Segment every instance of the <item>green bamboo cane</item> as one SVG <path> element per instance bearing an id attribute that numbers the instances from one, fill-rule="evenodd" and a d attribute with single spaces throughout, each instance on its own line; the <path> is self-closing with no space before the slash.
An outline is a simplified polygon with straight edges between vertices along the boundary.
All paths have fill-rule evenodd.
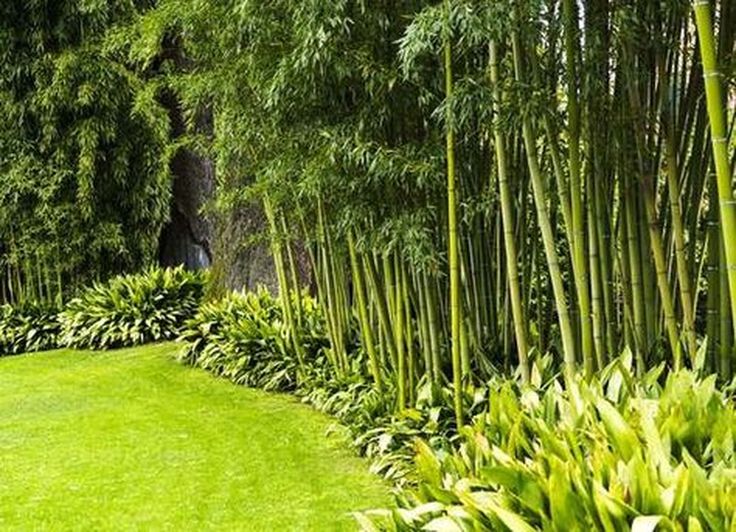
<path id="1" fill-rule="evenodd" d="M 453 376 L 455 417 L 458 427 L 463 425 L 462 387 L 463 377 L 462 369 L 461 338 L 462 315 L 458 237 L 455 155 L 455 136 L 450 107 L 453 93 L 452 51 L 450 39 L 451 23 L 451 0 L 444 0 L 445 14 L 444 59 L 445 96 L 447 101 L 446 130 L 447 194 L 448 216 L 448 253 L 450 288 L 451 353 Z"/>
<path id="2" fill-rule="evenodd" d="M 427 379 L 432 380 L 434 374 L 429 322 L 427 308 L 426 294 L 423 283 L 424 272 L 420 271 L 414 271 L 413 279 L 414 285 L 414 289 L 417 295 L 417 322 L 418 320 L 420 342 L 424 364 L 425 375 Z"/>
<path id="3" fill-rule="evenodd" d="M 716 205 L 710 204 L 708 211 L 707 240 L 708 244 L 707 251 L 707 322 L 706 327 L 708 342 L 708 353 L 713 367 L 717 368 L 720 376 L 724 380 L 728 378 L 728 374 L 724 374 L 724 368 L 721 362 L 720 341 L 721 337 L 720 320 L 720 305 L 726 301 L 725 310 L 728 315 L 728 306 L 727 297 L 721 297 L 721 270 L 720 265 L 723 255 L 722 250 L 723 246 L 720 234 L 719 213 Z M 710 187 L 712 195 L 717 195 L 715 180 L 711 182 Z"/>
<path id="4" fill-rule="evenodd" d="M 724 244 L 725 259 L 731 308 L 732 324 L 736 336 L 736 201 L 733 194 L 731 165 L 728 154 L 727 142 L 726 115 L 721 83 L 721 74 L 718 68 L 715 40 L 713 30 L 710 1 L 705 0 L 695 0 L 693 4 L 696 24 L 699 39 L 708 113 L 711 129 L 711 137 L 721 216 L 722 237 Z"/>
<path id="5" fill-rule="evenodd" d="M 394 325 L 394 336 L 396 348 L 397 364 L 397 375 L 398 407 L 399 411 L 404 410 L 407 405 L 407 384 L 406 367 L 405 344 L 404 338 L 405 334 L 405 326 L 404 321 L 405 317 L 403 308 L 406 303 L 400 295 L 403 282 L 402 268 L 399 265 L 400 258 L 398 253 L 394 253 L 394 278 L 396 279 L 397 293 L 395 300 L 395 305 L 393 309 L 394 315 L 393 321 Z"/>
<path id="6" fill-rule="evenodd" d="M 528 347 L 526 335 L 526 324 L 522 302 L 517 259 L 517 250 L 514 232 L 515 228 L 512 210 L 512 198 L 508 178 L 505 139 L 498 125 L 494 125 L 493 129 L 502 218 L 507 273 L 519 365 L 523 382 L 528 384 L 530 377 L 530 371 L 528 359 Z M 492 41 L 490 45 L 490 75 L 494 96 L 494 110 L 498 117 L 500 110 L 501 90 L 498 69 L 499 58 L 496 42 Z"/>
<path id="7" fill-rule="evenodd" d="M 1 299 L 0 303 L 3 304 L 9 303 L 9 295 L 7 291 L 7 286 L 4 280 L 4 278 L 0 278 L 0 286 L 2 297 L 2 301 Z M 7 266 L 3 265 L 3 270 L 7 270 Z"/>
<path id="8" fill-rule="evenodd" d="M 579 24 L 574 0 L 563 0 L 563 5 L 565 36 L 565 53 L 567 64 L 567 90 L 569 161 L 572 219 L 572 242 L 575 283 L 578 301 L 582 352 L 586 376 L 591 377 L 593 372 L 593 335 L 591 321 L 591 313 L 590 292 L 586 257 L 583 198 L 581 171 L 580 136 L 580 114 L 577 89 L 578 78 L 577 61 L 579 42 L 576 36 L 579 30 Z"/>
<path id="9" fill-rule="evenodd" d="M 719 252 L 720 265 L 719 286 L 720 302 L 719 315 L 720 319 L 719 324 L 719 368 L 721 376 L 725 379 L 729 379 L 732 374 L 732 361 L 734 357 L 734 342 L 733 323 L 734 319 L 729 310 L 729 306 L 730 300 L 728 278 L 726 266 L 726 254 L 724 245 L 719 241 L 720 254 Z"/>
<path id="10" fill-rule="evenodd" d="M 263 196 L 263 201 L 264 211 L 267 217 L 271 231 L 271 244 L 273 257 L 279 285 L 279 292 L 284 319 L 289 339 L 297 355 L 300 376 L 304 376 L 305 367 L 304 354 L 303 348 L 298 330 L 294 323 L 291 302 L 291 293 L 286 273 L 281 242 L 276 223 L 276 216 L 273 205 L 267 196 Z"/>
<path id="11" fill-rule="evenodd" d="M 37 286 L 37 300 L 40 304 L 45 301 L 44 293 L 43 276 L 42 262 L 40 253 L 36 249 L 35 256 L 35 271 Z"/>
<path id="12" fill-rule="evenodd" d="M 13 286 L 12 265 L 9 261 L 6 267 L 7 279 L 8 301 L 11 304 L 16 305 L 17 301 Z"/>
<path id="13" fill-rule="evenodd" d="M 632 187 L 628 186 L 625 203 L 627 255 L 629 259 L 628 270 L 630 277 L 635 344 L 634 346 L 637 363 L 637 370 L 641 373 L 645 370 L 643 357 L 643 353 L 646 345 L 646 330 L 644 306 L 644 290 L 642 280 L 639 237 L 636 209 L 636 196 Z"/>
<path id="14" fill-rule="evenodd" d="M 595 350 L 596 362 L 598 369 L 602 369 L 605 364 L 605 354 L 604 337 L 605 329 L 603 325 L 603 308 L 601 288 L 600 260 L 599 251 L 598 235 L 595 228 L 595 223 L 596 217 L 594 211 L 595 202 L 589 200 L 587 209 L 588 219 L 588 227 L 589 235 L 588 239 L 589 251 L 591 298 L 591 320 L 593 331 L 593 339 Z"/>
<path id="15" fill-rule="evenodd" d="M 708 343 L 708 350 L 709 372 L 716 368 L 720 377 L 724 379 L 729 378 L 724 374 L 720 361 L 720 348 L 719 307 L 723 298 L 720 298 L 720 258 L 719 249 L 721 242 L 717 221 L 711 230 L 711 234 L 708 239 L 708 252 L 707 281 L 708 285 L 707 298 L 706 332 Z"/>
<path id="16" fill-rule="evenodd" d="M 675 371 L 681 367 L 681 349 L 678 328 L 674 308 L 674 301 L 669 281 L 667 264 L 664 253 L 664 246 L 662 242 L 661 230 L 657 217 L 652 188 L 651 178 L 644 176 L 641 181 L 641 188 L 648 220 L 651 251 L 654 260 L 657 282 L 664 313 L 665 327 L 668 339 L 674 358 Z"/>
<path id="17" fill-rule="evenodd" d="M 565 375 L 569 383 L 574 379 L 576 362 L 575 349 L 575 340 L 569 316 L 568 307 L 560 265 L 555 245 L 554 234 L 550 220 L 545 197 L 546 189 L 537 157 L 536 136 L 533 125 L 529 116 L 524 113 L 523 120 L 523 133 L 529 169 L 531 177 L 538 222 L 542 234 L 542 238 L 553 290 L 563 346 L 563 353 L 565 365 Z M 517 82 L 523 83 L 524 79 L 520 44 L 518 34 L 513 31 L 512 39 L 515 73 Z"/>
<path id="18" fill-rule="evenodd" d="M 674 144 L 671 139 L 671 133 L 668 133 L 665 142 L 668 155 L 667 187 L 673 226 L 672 230 L 674 239 L 675 255 L 680 298 L 683 309 L 683 332 L 685 336 L 689 356 L 693 359 L 697 351 L 697 345 L 694 318 L 694 308 L 691 282 L 685 249 L 684 227 L 680 205 L 679 181 L 677 167 L 677 157 L 674 151 Z"/>
<path id="19" fill-rule="evenodd" d="M 440 383 L 442 375 L 442 366 L 440 352 L 440 336 L 441 336 L 439 320 L 437 309 L 436 293 L 428 274 L 423 275 L 423 290 L 425 294 L 426 313 L 429 326 L 429 335 L 432 357 L 432 375 L 434 383 Z"/>
<path id="20" fill-rule="evenodd" d="M 303 317 L 302 294 L 300 284 L 299 273 L 290 240 L 287 237 L 285 245 L 289 275 L 295 302 L 296 326 L 300 331 L 303 326 Z M 282 234 L 286 236 L 289 234 L 288 228 L 285 217 L 282 213 L 279 217 L 281 224 Z"/>
<path id="21" fill-rule="evenodd" d="M 330 261 L 331 275 L 334 279 L 335 295 L 336 313 L 339 337 L 338 344 L 341 348 L 339 354 L 344 374 L 347 375 L 350 368 L 350 363 L 348 359 L 347 341 L 347 337 L 352 329 L 350 321 L 350 309 L 347 291 L 348 280 L 347 279 L 347 269 L 343 267 L 344 262 L 342 256 L 338 256 L 330 240 L 327 241 L 331 251 L 329 254 Z"/>
<path id="22" fill-rule="evenodd" d="M 335 370 L 339 375 L 343 374 L 341 351 L 343 351 L 342 338 L 339 330 L 340 326 L 337 314 L 337 307 L 334 286 L 335 281 L 332 272 L 332 263 L 329 250 L 328 237 L 323 207 L 321 199 L 318 199 L 318 229 L 320 237 L 320 250 L 321 267 L 322 285 L 325 293 L 322 296 L 325 307 L 326 320 L 327 324 L 331 347 L 331 362 Z"/>
<path id="23" fill-rule="evenodd" d="M 61 266 L 59 261 L 57 261 L 55 270 L 56 274 L 57 301 L 57 306 L 62 306 L 64 302 L 64 294 L 62 277 L 63 277 Z"/>
<path id="24" fill-rule="evenodd" d="M 643 292 L 646 344 L 648 350 L 659 337 L 661 328 L 660 305 L 657 295 L 657 279 L 652 262 L 652 246 L 650 240 L 650 233 L 648 216 L 640 190 L 636 197 L 637 217 L 637 228 L 639 232 L 639 238 L 637 242 L 640 246 L 641 275 Z"/>
<path id="25" fill-rule="evenodd" d="M 665 105 L 664 100 L 669 92 L 669 85 L 665 69 L 664 62 L 660 57 L 659 62 L 659 70 L 662 86 L 661 90 L 662 114 L 664 125 L 664 145 L 667 165 L 666 172 L 668 197 L 672 221 L 672 225 L 680 300 L 683 308 L 683 330 L 687 344 L 689 357 L 694 358 L 697 351 L 697 345 L 694 318 L 694 307 L 690 276 L 685 249 L 685 234 L 680 199 L 680 168 L 676 146 L 674 118 L 669 107 Z"/>
<path id="26" fill-rule="evenodd" d="M 390 359 L 394 368 L 396 367 L 396 350 L 389 312 L 388 304 L 386 300 L 386 293 L 380 286 L 375 264 L 371 256 L 363 255 L 363 267 L 368 281 L 369 293 L 371 294 L 369 298 L 375 308 L 385 345 L 385 349 L 388 353 Z"/>
<path id="27" fill-rule="evenodd" d="M 415 382 L 414 381 L 416 369 L 416 363 L 414 349 L 414 330 L 412 316 L 412 299 L 410 295 L 407 267 L 403 260 L 401 263 L 401 276 L 402 298 L 404 305 L 404 321 L 406 325 L 404 332 L 406 347 L 406 375 L 407 399 L 411 405 L 414 403 Z"/>
<path id="28" fill-rule="evenodd" d="M 382 389 L 382 383 L 381 372 L 375 347 L 372 327 L 370 323 L 362 273 L 355 247 L 352 231 L 348 231 L 347 239 L 354 287 L 354 291 L 356 295 L 356 304 L 364 346 L 368 355 L 369 361 L 369 366 L 375 385 L 379 390 Z"/>

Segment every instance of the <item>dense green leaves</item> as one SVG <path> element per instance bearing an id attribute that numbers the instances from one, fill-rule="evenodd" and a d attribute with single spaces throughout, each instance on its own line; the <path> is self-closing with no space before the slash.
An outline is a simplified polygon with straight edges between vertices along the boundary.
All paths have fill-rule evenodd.
<path id="1" fill-rule="evenodd" d="M 0 253 L 4 261 L 20 269 L 26 259 L 54 262 L 68 286 L 151 264 L 156 257 L 159 233 L 169 214 L 170 174 L 168 164 L 171 153 L 168 115 L 156 98 L 144 98 L 143 79 L 115 58 L 106 54 L 101 42 L 108 29 L 131 20 L 150 2 L 82 2 L 67 0 L 59 2 L 4 2 L 0 16 L 0 49 L 4 50 L 0 66 L 0 204 Z"/>
<path id="2" fill-rule="evenodd" d="M 58 319 L 58 310 L 52 306 L 42 304 L 26 303 L 18 306 L 4 305 L 0 306 L 0 356 L 41 351 L 56 348 L 58 344 L 60 325 Z"/>
<path id="3" fill-rule="evenodd" d="M 663 386 L 643 381 L 613 402 L 609 393 L 622 374 L 614 369 L 603 382 L 577 383 L 563 393 L 555 383 L 536 391 L 520 388 L 508 381 L 496 380 L 490 384 L 490 409 L 474 418 L 471 426 L 462 432 L 462 441 L 453 453 L 438 452 L 422 442 L 417 443 L 417 470 L 422 476 L 418 488 L 405 493 L 400 499 L 405 510 L 368 512 L 370 525 L 382 530 L 434 530 L 443 525 L 458 530 L 490 529 L 509 530 L 558 530 L 564 528 L 606 530 L 654 530 L 656 524 L 675 530 L 701 529 L 731 531 L 736 510 L 736 452 L 733 397 L 715 390 L 712 378 L 702 380 L 687 370 L 671 374 Z"/>
<path id="4" fill-rule="evenodd" d="M 98 283 L 86 289 L 60 309 L 56 305 L 28 302 L 12 305 L 0 305 L 0 354 L 17 354 L 63 347 L 102 349 L 130 346 L 176 338 L 187 320 L 196 313 L 203 295 L 206 278 L 206 274 L 186 272 L 182 269 L 154 269 L 139 274 L 115 277 L 106 283 Z"/>
<path id="5" fill-rule="evenodd" d="M 175 339 L 182 329 L 185 321 L 195 315 L 204 292 L 205 276 L 200 273 L 192 273 L 177 269 L 152 269 L 142 274 L 119 276 L 104 284 L 96 284 L 86 289 L 77 297 L 71 300 L 59 317 L 61 327 L 60 344 L 70 347 L 90 349 L 106 349 L 144 344 L 149 342 Z"/>
<path id="6" fill-rule="evenodd" d="M 239 384 L 275 391 L 294 390 L 298 383 L 298 358 L 292 343 L 288 342 L 286 328 L 278 301 L 263 289 L 256 293 L 240 294 L 234 293 L 219 301 L 203 304 L 195 316 L 188 320 L 180 339 L 187 344 L 180 357 L 183 362 L 200 367 Z M 325 371 L 326 361 L 323 351 L 327 344 L 324 329 L 323 319 L 312 298 L 304 296 L 301 301 L 303 312 L 300 339 L 303 343 L 303 350 L 312 371 Z"/>

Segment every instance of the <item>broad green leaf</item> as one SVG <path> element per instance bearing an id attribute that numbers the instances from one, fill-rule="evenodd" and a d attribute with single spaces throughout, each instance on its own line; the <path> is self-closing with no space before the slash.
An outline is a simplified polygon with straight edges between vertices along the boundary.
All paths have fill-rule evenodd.
<path id="1" fill-rule="evenodd" d="M 366 515 L 357 512 L 352 514 L 353 518 L 357 521 L 359 526 L 362 531 L 367 532 L 380 532 L 381 529 L 374 524 Z"/>
<path id="2" fill-rule="evenodd" d="M 634 431 L 615 407 L 605 400 L 601 399 L 596 403 L 596 407 L 615 448 L 620 452 L 625 462 L 629 461 L 634 454 L 640 447 L 638 437 Z"/>
<path id="3" fill-rule="evenodd" d="M 631 532 L 654 532 L 657 528 L 659 524 L 665 520 L 665 516 L 639 516 L 634 519 L 631 528 Z"/>
<path id="4" fill-rule="evenodd" d="M 441 465 L 438 459 L 432 450 L 424 441 L 417 439 L 414 446 L 416 454 L 415 460 L 418 473 L 422 479 L 431 484 L 439 487 L 441 484 L 442 473 L 441 472 Z"/>
<path id="5" fill-rule="evenodd" d="M 465 532 L 463 528 L 455 520 L 448 516 L 442 516 L 434 519 L 422 527 L 422 530 L 430 532 Z"/>

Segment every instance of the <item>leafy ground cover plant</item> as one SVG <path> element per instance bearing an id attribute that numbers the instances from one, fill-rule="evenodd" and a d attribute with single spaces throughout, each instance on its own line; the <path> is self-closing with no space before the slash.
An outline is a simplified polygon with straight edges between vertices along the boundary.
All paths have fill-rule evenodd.
<path id="1" fill-rule="evenodd" d="M 288 330 L 282 312 L 282 302 L 263 289 L 253 293 L 233 293 L 220 300 L 203 304 L 195 317 L 188 321 L 180 339 L 185 345 L 178 358 L 184 363 L 199 367 L 235 383 L 272 391 L 292 392 L 317 409 L 334 417 L 349 430 L 358 453 L 372 459 L 372 471 L 401 486 L 417 482 L 414 464 L 414 441 L 419 438 L 425 439 L 436 449 L 452 450 L 458 437 L 452 389 L 424 378 L 418 385 L 413 406 L 396 411 L 396 382 L 387 375 L 380 389 L 371 382 L 371 376 L 358 368 L 365 368 L 366 354 L 361 346 L 353 344 L 348 355 L 353 370 L 341 375 L 332 371 L 331 358 L 326 352 L 330 345 L 325 320 L 315 300 L 309 296 L 291 297 L 292 308 L 299 309 L 297 322 L 301 324 L 298 335 L 305 358 L 301 373 L 297 353 L 288 338 Z M 464 410 L 472 416 L 480 414 L 488 403 L 488 389 L 484 387 L 465 388 L 461 396 Z M 540 381 L 551 373 L 551 357 L 541 357 L 534 366 L 535 380 Z"/>
<path id="2" fill-rule="evenodd" d="M 700 380 L 693 371 L 672 372 L 660 386 L 661 367 L 639 380 L 632 378 L 626 365 L 617 363 L 600 382 L 577 382 L 565 391 L 556 380 L 540 391 L 521 387 L 514 381 L 499 378 L 490 384 L 488 409 L 462 430 L 458 446 L 451 452 L 435 448 L 425 440 L 415 440 L 418 486 L 399 495 L 400 510 L 378 510 L 357 516 L 365 530 L 439 530 L 456 531 L 485 529 L 522 531 L 543 530 L 698 530 L 731 531 L 736 524 L 736 414 L 732 395 L 717 390 L 713 376 Z"/>
<path id="3" fill-rule="evenodd" d="M 55 307 L 45 304 L 27 302 L 20 305 L 0 305 L 0 356 L 47 350 L 52 349 L 58 346 L 60 324 L 58 320 L 58 311 Z"/>
<path id="4" fill-rule="evenodd" d="M 140 274 L 118 276 L 103 284 L 96 284 L 85 290 L 76 298 L 70 301 L 59 317 L 61 325 L 60 343 L 66 346 L 78 348 L 105 349 L 143 344 L 148 342 L 173 339 L 179 335 L 185 321 L 195 315 L 204 291 L 205 274 L 198 272 L 189 272 L 180 267 L 173 269 L 152 269 Z"/>
<path id="5" fill-rule="evenodd" d="M 179 358 L 182 362 L 200 367 L 237 384 L 261 388 L 271 391 L 295 391 L 300 367 L 298 355 L 288 337 L 279 302 L 264 288 L 259 291 L 245 294 L 233 293 L 218 301 L 205 303 L 194 317 L 187 321 L 185 329 L 180 338 L 187 343 Z M 300 302 L 300 337 L 306 362 L 312 372 L 318 372 L 325 362 L 323 351 L 327 344 L 323 321 L 317 310 L 316 303 L 310 296 L 302 296 Z"/>
<path id="6" fill-rule="evenodd" d="M 301 397 L 303 401 L 336 418 L 348 428 L 360 453 L 374 459 L 373 471 L 396 482 L 403 482 L 409 477 L 413 455 L 413 440 L 419 436 L 435 436 L 454 430 L 452 395 L 428 382 L 423 386 L 417 407 L 394 413 L 395 387 L 389 380 L 380 391 L 370 381 L 369 376 L 354 372 L 346 376 L 340 376 L 331 371 L 330 356 L 325 352 L 329 344 L 324 319 L 314 299 L 305 295 L 292 297 L 292 306 L 299 309 L 299 339 L 303 346 L 304 364 L 300 366 L 297 353 L 290 341 L 279 301 L 263 289 L 253 293 L 232 293 L 221 300 L 203 304 L 195 317 L 189 320 L 180 338 L 185 344 L 179 358 L 184 363 L 199 367 L 235 383 L 271 391 L 292 392 Z M 357 348 L 351 352 L 352 363 L 358 368 L 363 364 L 364 353 Z"/>

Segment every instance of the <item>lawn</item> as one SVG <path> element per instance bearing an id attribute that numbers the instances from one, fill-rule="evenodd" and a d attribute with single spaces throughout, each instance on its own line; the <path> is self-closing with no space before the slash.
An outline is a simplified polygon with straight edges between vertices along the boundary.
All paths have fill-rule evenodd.
<path id="1" fill-rule="evenodd" d="M 169 344 L 101 353 L 61 351 L 0 359 L 0 530 L 351 530 L 356 528 L 348 512 L 388 504 L 388 487 L 368 472 L 367 462 L 354 456 L 343 433 L 330 431 L 333 421 L 292 398 L 234 386 L 198 370 L 183 367 L 173 360 L 178 346 Z"/>

